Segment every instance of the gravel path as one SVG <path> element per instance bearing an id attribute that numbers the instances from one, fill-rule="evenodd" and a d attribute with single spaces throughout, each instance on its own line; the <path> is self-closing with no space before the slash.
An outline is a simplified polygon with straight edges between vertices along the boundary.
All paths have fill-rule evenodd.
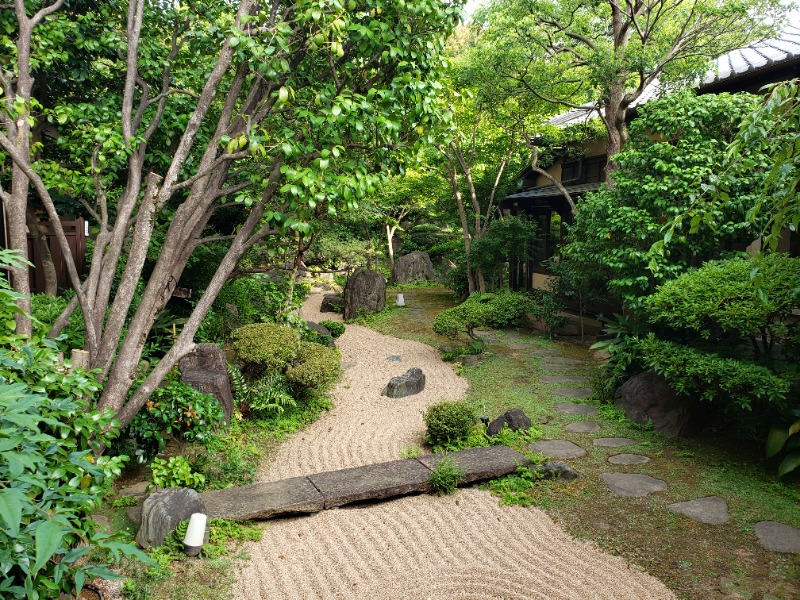
<path id="1" fill-rule="evenodd" d="M 659 581 L 626 565 L 622 559 L 606 554 L 593 545 L 573 539 L 538 508 L 500 507 L 496 498 L 474 487 L 444 498 L 422 495 L 367 506 L 329 510 L 311 516 L 270 521 L 262 540 L 243 548 L 251 556 L 238 573 L 232 596 L 249 600 L 474 598 L 478 599 L 607 599 L 622 600 L 671 599 L 675 596 Z M 455 399 L 465 396 L 467 383 L 441 361 L 436 351 L 422 344 L 393 338 L 350 324 L 338 342 L 346 368 L 343 380 L 333 391 L 334 409 L 282 446 L 272 464 L 259 475 L 264 481 L 400 458 L 402 447 L 421 441 L 423 426 L 421 410 L 442 398 Z M 417 365 L 426 372 L 427 387 L 421 395 L 392 401 L 379 395 L 389 378 Z M 321 296 L 313 293 L 303 310 L 303 317 L 310 320 L 332 320 L 330 315 L 317 313 Z M 400 363 L 385 359 L 400 355 Z"/>

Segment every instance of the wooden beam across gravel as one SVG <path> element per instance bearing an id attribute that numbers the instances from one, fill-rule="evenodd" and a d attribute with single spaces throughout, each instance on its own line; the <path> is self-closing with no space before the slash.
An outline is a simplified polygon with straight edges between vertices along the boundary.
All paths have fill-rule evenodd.
<path id="1" fill-rule="evenodd" d="M 419 458 L 393 461 L 281 480 L 201 493 L 209 518 L 223 518 L 235 520 L 263 520 L 281 516 L 312 513 L 357 502 L 386 499 L 416 493 L 426 493 L 432 491 L 428 480 L 432 471 L 446 455 L 426 455 Z M 464 473 L 461 484 L 491 479 L 511 473 L 519 466 L 531 465 L 531 461 L 521 454 L 506 446 L 492 446 L 458 451 L 447 454 Z"/>

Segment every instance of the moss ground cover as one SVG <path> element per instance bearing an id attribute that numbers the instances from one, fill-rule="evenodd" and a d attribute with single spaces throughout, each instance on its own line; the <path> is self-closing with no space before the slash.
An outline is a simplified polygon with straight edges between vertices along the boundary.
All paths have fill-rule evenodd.
<path id="1" fill-rule="evenodd" d="M 563 400 L 550 394 L 557 386 L 540 383 L 542 359 L 530 350 L 543 347 L 558 347 L 562 356 L 584 359 L 584 364 L 558 374 L 590 376 L 595 362 L 586 346 L 561 342 L 555 343 L 532 334 L 513 332 L 489 340 L 487 356 L 475 366 L 461 366 L 461 374 L 469 380 L 468 401 L 481 414 L 493 418 L 512 407 L 522 408 L 532 419 L 551 417 L 541 428 L 544 439 L 566 439 L 585 447 L 588 456 L 568 462 L 583 475 L 575 482 L 538 481 L 524 500 L 545 510 L 573 535 L 592 541 L 638 565 L 670 587 L 680 599 L 800 598 L 800 556 L 770 552 L 758 545 L 752 526 L 759 520 L 774 520 L 800 528 L 800 477 L 778 481 L 770 465 L 760 464 L 763 448 L 733 439 L 726 431 L 710 428 L 694 439 L 672 439 L 626 420 L 615 407 L 600 406 L 600 417 L 593 418 L 603 427 L 598 434 L 567 433 L 563 427 L 584 417 L 555 414 L 553 404 Z M 408 308 L 389 311 L 372 319 L 368 326 L 384 333 L 437 346 L 447 342 L 431 331 L 430 323 L 438 312 L 454 304 L 443 289 L 421 288 L 405 292 Z M 598 477 L 603 472 L 637 472 L 666 480 L 668 491 L 643 498 L 621 498 L 612 495 Z M 732 520 L 723 525 L 704 525 L 667 510 L 667 504 L 714 495 L 726 499 Z M 646 465 L 627 467 L 608 464 L 608 456 L 622 452 L 640 453 L 652 458 Z M 630 437 L 637 443 L 623 449 L 594 447 L 593 437 Z"/>

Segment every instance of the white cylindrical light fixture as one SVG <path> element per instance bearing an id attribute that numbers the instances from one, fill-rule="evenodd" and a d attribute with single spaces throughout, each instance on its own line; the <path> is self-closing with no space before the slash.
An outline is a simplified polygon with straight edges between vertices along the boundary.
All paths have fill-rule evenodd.
<path id="1" fill-rule="evenodd" d="M 403 293 L 398 293 L 396 297 L 396 305 L 399 307 L 405 306 L 404 297 Z"/>
<path id="2" fill-rule="evenodd" d="M 207 516 L 202 513 L 193 513 L 190 517 L 185 536 L 183 541 L 184 547 L 184 551 L 187 556 L 197 556 L 201 550 L 204 542 L 206 528 Z"/>

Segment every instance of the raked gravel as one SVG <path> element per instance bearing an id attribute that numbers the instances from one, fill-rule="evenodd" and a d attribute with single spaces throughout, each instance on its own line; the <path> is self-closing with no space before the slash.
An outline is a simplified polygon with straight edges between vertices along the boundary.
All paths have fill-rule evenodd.
<path id="1" fill-rule="evenodd" d="M 330 510 L 311 516 L 270 521 L 261 541 L 245 545 L 249 560 L 240 564 L 232 597 L 251 600 L 468 598 L 473 599 L 621 599 L 642 600 L 675 598 L 661 582 L 587 543 L 575 540 L 538 508 L 501 507 L 496 498 L 478 488 L 468 488 L 448 497 L 420 495 L 362 507 Z M 468 385 L 428 346 L 383 335 L 360 326 L 350 325 L 337 342 L 343 362 L 351 364 L 332 394 L 334 409 L 281 446 L 275 458 L 259 472 L 259 479 L 265 481 L 397 459 L 406 445 L 419 444 L 423 436 L 422 410 L 441 399 L 463 399 Z M 392 400 L 380 395 L 388 380 L 412 367 L 421 367 L 428 381 L 423 394 Z M 311 321 L 339 319 L 338 315 L 318 313 L 322 293 L 313 293 L 302 310 L 302 317 Z M 385 360 L 398 354 L 403 359 L 398 362 Z"/>

